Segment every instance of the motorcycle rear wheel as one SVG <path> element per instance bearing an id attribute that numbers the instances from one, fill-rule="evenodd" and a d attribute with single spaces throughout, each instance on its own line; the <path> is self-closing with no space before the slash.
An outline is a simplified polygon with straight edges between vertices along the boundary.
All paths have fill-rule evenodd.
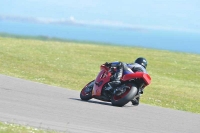
<path id="1" fill-rule="evenodd" d="M 133 99 L 137 94 L 138 90 L 135 84 L 132 84 L 128 83 L 130 84 L 125 85 L 129 87 L 129 89 L 126 89 L 126 90 L 123 94 L 119 96 L 115 95 L 112 96 L 111 101 L 112 105 L 115 106 L 121 107 L 123 106 Z"/>
<path id="2" fill-rule="evenodd" d="M 88 92 L 87 89 L 88 89 L 88 85 L 90 85 L 93 81 L 94 83 L 94 80 L 90 82 L 81 90 L 80 95 L 81 100 L 87 101 L 91 99 L 92 97 L 92 90 Z"/>

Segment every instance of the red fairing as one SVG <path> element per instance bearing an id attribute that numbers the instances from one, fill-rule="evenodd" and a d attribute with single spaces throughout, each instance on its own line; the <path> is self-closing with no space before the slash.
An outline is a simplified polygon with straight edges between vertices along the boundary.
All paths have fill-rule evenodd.
<path id="1" fill-rule="evenodd" d="M 100 96 L 101 94 L 101 92 L 105 83 L 108 83 L 110 80 L 111 73 L 107 71 L 110 69 L 106 67 L 107 66 L 101 65 L 100 68 L 101 70 L 97 77 L 96 76 L 95 82 L 92 93 L 92 96 Z"/>
<path id="2" fill-rule="evenodd" d="M 137 72 L 135 73 L 127 74 L 123 76 L 121 80 L 125 81 L 130 80 L 136 78 L 143 78 L 147 86 L 148 85 L 151 83 L 151 77 L 146 73 L 141 72 Z"/>
<path id="3" fill-rule="evenodd" d="M 110 69 L 104 65 L 101 65 L 100 68 L 101 70 L 105 69 L 107 71 Z"/>

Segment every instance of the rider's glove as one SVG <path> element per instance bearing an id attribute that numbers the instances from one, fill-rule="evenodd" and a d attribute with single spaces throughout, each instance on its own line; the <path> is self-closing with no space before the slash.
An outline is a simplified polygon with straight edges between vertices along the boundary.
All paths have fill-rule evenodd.
<path id="1" fill-rule="evenodd" d="M 104 65 L 107 67 L 111 67 L 111 63 L 106 62 Z"/>

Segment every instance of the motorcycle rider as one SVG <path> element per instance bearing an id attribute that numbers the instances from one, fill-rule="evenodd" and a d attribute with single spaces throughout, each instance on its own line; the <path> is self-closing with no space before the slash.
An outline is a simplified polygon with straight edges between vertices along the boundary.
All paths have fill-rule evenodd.
<path id="1" fill-rule="evenodd" d="M 120 80 L 124 72 L 125 74 L 127 71 L 138 72 L 142 72 L 147 73 L 146 69 L 147 65 L 147 60 L 145 58 L 141 57 L 140 57 L 136 59 L 134 63 L 130 64 L 128 64 L 123 62 L 117 61 L 118 62 L 114 62 L 108 63 L 107 61 L 104 65 L 108 67 L 115 67 L 116 69 L 115 74 L 114 72 L 112 76 L 111 77 L 111 82 L 109 83 L 112 88 L 115 87 L 116 87 L 121 84 L 121 81 Z M 138 97 L 132 100 L 131 101 L 133 105 L 139 105 L 140 94 L 143 94 L 143 89 L 145 88 L 142 88 L 138 93 Z"/>

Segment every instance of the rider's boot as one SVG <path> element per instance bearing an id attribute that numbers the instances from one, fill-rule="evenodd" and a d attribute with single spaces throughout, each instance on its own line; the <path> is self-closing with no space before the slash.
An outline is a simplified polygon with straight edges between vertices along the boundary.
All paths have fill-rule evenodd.
<path id="1" fill-rule="evenodd" d="M 143 88 L 141 89 L 140 89 L 137 96 L 136 95 L 136 99 L 135 97 L 132 101 L 131 99 L 132 105 L 138 106 L 136 105 L 139 105 L 140 96 L 145 92 L 143 92 L 144 88 Z"/>
<path id="2" fill-rule="evenodd" d="M 122 83 L 121 82 L 120 80 L 114 80 L 116 81 L 109 82 L 109 85 L 113 88 L 118 86 Z"/>
<path id="3" fill-rule="evenodd" d="M 139 104 L 140 97 L 138 97 L 136 98 L 132 100 L 131 99 L 132 105 L 138 106 Z"/>
<path id="4" fill-rule="evenodd" d="M 116 87 L 120 85 L 121 83 L 121 81 L 119 80 L 114 80 L 116 81 L 112 81 L 108 83 L 108 87 L 104 90 L 111 90 L 111 89 Z"/>
<path id="5" fill-rule="evenodd" d="M 118 86 L 122 83 L 121 82 L 120 80 L 122 76 L 122 71 L 123 71 L 121 67 L 120 69 L 118 69 L 116 73 L 111 77 L 111 82 L 108 83 L 109 87 L 105 90 L 109 90 Z"/>

